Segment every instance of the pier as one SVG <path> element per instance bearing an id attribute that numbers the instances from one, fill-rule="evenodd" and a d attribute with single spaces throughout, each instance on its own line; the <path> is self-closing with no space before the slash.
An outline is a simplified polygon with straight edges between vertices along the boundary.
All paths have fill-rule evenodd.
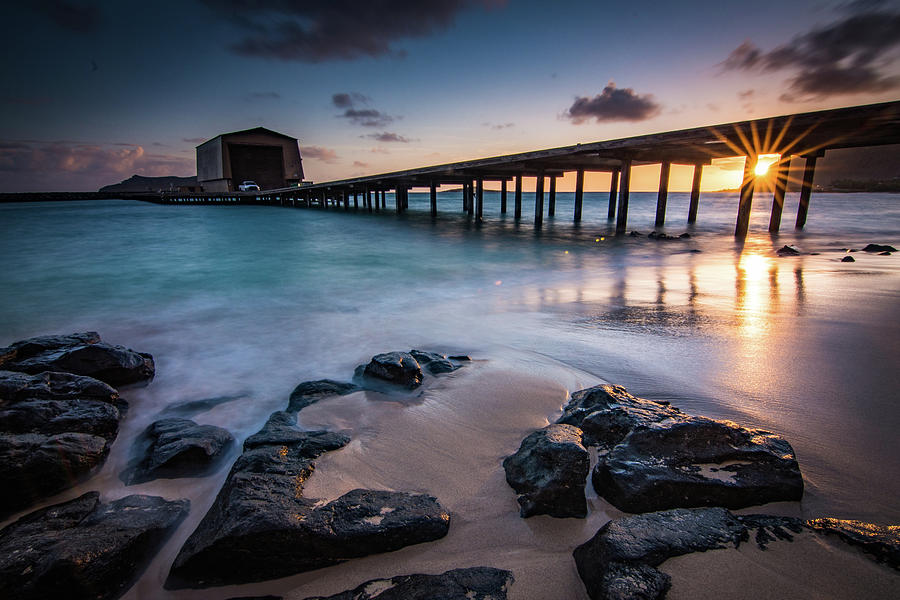
<path id="1" fill-rule="evenodd" d="M 688 165 L 694 168 L 687 223 L 697 222 L 703 166 L 718 158 L 746 157 L 736 214 L 734 235 L 740 239 L 747 236 L 756 183 L 754 168 L 760 154 L 779 155 L 775 168 L 775 183 L 768 231 L 775 233 L 780 229 L 790 166 L 794 160 L 805 160 L 795 227 L 801 230 L 806 224 L 814 182 L 816 162 L 828 150 L 900 143 L 900 101 L 890 102 L 729 123 L 444 164 L 347 179 L 247 193 L 166 193 L 157 201 L 170 204 L 273 204 L 292 207 L 312 207 L 370 211 L 387 211 L 387 192 L 393 192 L 393 212 L 402 213 L 408 209 L 408 192 L 415 187 L 429 189 L 431 216 L 439 214 L 437 187 L 444 185 L 460 185 L 460 196 L 453 204 L 453 210 L 461 210 L 477 221 L 483 217 L 485 183 L 500 183 L 500 213 L 506 215 L 511 192 L 514 218 L 522 219 L 523 179 L 534 178 L 534 228 L 541 228 L 544 216 L 555 216 L 557 179 L 568 172 L 576 172 L 574 222 L 582 220 L 585 172 L 610 172 L 608 219 L 616 221 L 616 234 L 627 232 L 631 169 L 638 165 L 661 164 L 655 226 L 664 227 L 671 165 Z"/>

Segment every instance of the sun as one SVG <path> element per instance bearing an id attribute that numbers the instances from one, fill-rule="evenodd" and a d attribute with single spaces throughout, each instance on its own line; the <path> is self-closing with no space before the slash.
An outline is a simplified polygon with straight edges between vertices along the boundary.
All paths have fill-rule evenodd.
<path id="1" fill-rule="evenodd" d="M 758 158 L 754 171 L 757 177 L 762 177 L 768 174 L 770 166 L 778 161 L 781 155 L 775 154 L 761 154 Z"/>

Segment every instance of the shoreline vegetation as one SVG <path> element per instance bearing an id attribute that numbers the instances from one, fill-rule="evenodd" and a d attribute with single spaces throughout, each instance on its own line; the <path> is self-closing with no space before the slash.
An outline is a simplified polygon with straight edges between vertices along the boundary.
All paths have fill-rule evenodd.
<path id="1" fill-rule="evenodd" d="M 439 381 L 450 387 L 487 359 L 414 350 L 379 354 L 355 370 L 351 381 L 315 380 L 298 384 L 281 410 L 272 413 L 260 431 L 248 437 L 204 518 L 190 520 L 191 501 L 133 494 L 103 503 L 97 490 L 23 515 L 0 531 L 0 593 L 26 599 L 54 596 L 114 600 L 126 592 L 185 519 L 195 528 L 171 563 L 165 589 L 201 588 L 266 581 L 407 547 L 415 554 L 449 536 L 458 517 L 427 489 L 401 490 L 354 489 L 335 498 L 307 498 L 306 483 L 316 469 L 316 459 L 351 445 L 356 434 L 300 427 L 298 416 L 307 408 L 360 394 L 375 395 L 409 410 Z M 760 549 L 812 538 L 833 546 L 849 577 L 868 568 L 865 586 L 878 585 L 886 597 L 900 587 L 900 527 L 820 516 L 814 519 L 730 512 L 772 503 L 799 504 L 804 484 L 791 444 L 774 433 L 683 412 L 666 401 L 637 398 L 618 385 L 599 385 L 571 393 L 557 422 L 527 434 L 517 451 L 492 468 L 505 470 L 508 495 L 519 494 L 520 519 L 549 513 L 548 531 L 590 517 L 586 501 L 592 491 L 609 502 L 611 515 L 584 544 L 579 538 L 557 538 L 568 550 L 590 599 L 664 598 L 674 577 L 658 567 L 673 557 L 740 549 L 745 542 Z M 105 343 L 95 331 L 24 339 L 0 350 L 1 464 L 7 482 L 6 518 L 95 475 L 108 455 L 127 405 L 113 386 L 152 385 L 156 367 L 152 355 Z M 387 591 L 393 597 L 489 598 L 533 597 L 516 591 L 515 582 L 535 577 L 525 566 L 507 571 L 495 565 L 461 564 L 440 574 L 390 573 L 327 598 L 374 598 Z M 162 468 L 144 476 L 176 479 L 208 476 L 211 462 L 221 463 L 230 439 L 227 431 L 169 419 L 147 429 L 157 434 L 151 445 L 123 439 L 146 464 Z M 797 544 L 801 575 L 816 567 L 814 549 Z M 855 562 L 858 549 L 878 568 Z M 82 460 L 86 448 L 97 446 L 88 462 Z"/>

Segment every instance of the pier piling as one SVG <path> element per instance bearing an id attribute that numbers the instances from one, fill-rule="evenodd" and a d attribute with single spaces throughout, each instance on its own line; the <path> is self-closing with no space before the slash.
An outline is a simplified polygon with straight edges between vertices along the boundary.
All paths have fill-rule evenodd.
<path id="1" fill-rule="evenodd" d="M 574 222 L 580 222 L 582 217 L 582 212 L 584 188 L 584 169 L 579 169 L 576 173 L 576 186 L 574 200 Z"/>
<path id="2" fill-rule="evenodd" d="M 784 201 L 791 160 L 790 156 L 780 158 L 777 164 L 777 168 L 775 185 L 772 208 L 770 217 L 769 230 L 770 234 L 779 232 L 782 217 Z"/>
<path id="3" fill-rule="evenodd" d="M 655 223 L 656 228 L 664 226 L 666 209 L 668 188 L 670 173 L 671 163 L 666 161 L 661 164 L 656 214 Z"/>
<path id="4" fill-rule="evenodd" d="M 534 226 L 536 228 L 542 227 L 544 196 L 544 174 L 542 169 L 538 174 L 536 179 L 535 192 Z"/>
<path id="5" fill-rule="evenodd" d="M 813 183 L 817 158 L 821 154 L 812 154 L 805 157 L 806 161 L 804 169 L 804 175 L 801 190 L 796 222 L 795 229 L 802 229 L 805 225 L 809 207 L 810 198 L 813 187 Z"/>
<path id="6" fill-rule="evenodd" d="M 616 234 L 620 235 L 625 233 L 627 228 L 627 218 L 630 184 L 631 159 L 622 160 L 620 189 L 618 195 Z"/>
<path id="7" fill-rule="evenodd" d="M 612 220 L 616 218 L 617 199 L 620 170 L 618 169 L 614 169 L 611 174 L 609 197 L 608 220 Z"/>
<path id="8" fill-rule="evenodd" d="M 514 208 L 514 219 L 520 219 L 522 214 L 522 175 L 518 174 L 515 178 Z"/>
<path id="9" fill-rule="evenodd" d="M 703 167 L 702 163 L 694 164 L 694 170 L 693 174 L 688 217 L 688 224 L 692 224 L 696 222 L 699 204 L 700 189 Z"/>
<path id="10" fill-rule="evenodd" d="M 735 237 L 744 239 L 748 232 L 755 182 L 754 170 L 758 157 L 754 155 L 747 155 L 745 160 L 738 211 L 735 229 Z"/>

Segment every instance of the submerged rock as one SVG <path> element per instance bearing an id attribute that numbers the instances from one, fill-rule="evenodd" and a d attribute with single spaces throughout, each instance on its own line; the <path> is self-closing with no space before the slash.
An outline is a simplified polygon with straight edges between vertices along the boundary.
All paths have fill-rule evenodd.
<path id="1" fill-rule="evenodd" d="M 419 364 L 425 366 L 428 371 L 434 375 L 448 373 L 456 370 L 461 367 L 455 364 L 444 355 L 436 353 L 423 351 L 414 349 L 410 351 L 410 355 L 414 357 Z"/>
<path id="2" fill-rule="evenodd" d="M 137 446 L 146 446 L 143 459 L 124 477 L 128 485 L 144 482 L 159 478 L 195 477 L 209 473 L 223 457 L 234 442 L 234 437 L 225 429 L 210 425 L 199 425 L 193 421 L 185 419 L 164 419 L 152 423 L 143 433 Z"/>
<path id="3" fill-rule="evenodd" d="M 120 416 L 118 393 L 108 385 L 89 377 L 60 373 L 45 372 L 35 375 L 0 370 L 0 480 L 3 490 L 0 500 L 0 518 L 74 485 L 85 478 L 104 461 L 117 434 Z"/>
<path id="4" fill-rule="evenodd" d="M 120 597 L 132 584 L 158 549 L 188 512 L 188 500 L 169 501 L 159 497 L 136 495 L 128 496 L 104 505 L 99 502 L 99 492 L 90 492 L 73 500 L 42 509 L 25 516 L 0 531 L 0 597 L 22 600 L 56 598 L 95 600 L 110 600 Z"/>
<path id="5" fill-rule="evenodd" d="M 287 411 L 295 413 L 312 404 L 317 402 L 322 399 L 330 396 L 343 395 L 349 394 L 359 390 L 359 387 L 351 383 L 338 382 L 330 379 L 321 379 L 323 380 L 308 381 L 298 384 L 292 392 L 290 396 L 289 403 Z"/>
<path id="6" fill-rule="evenodd" d="M 507 482 L 516 492 L 522 518 L 546 513 L 554 517 L 586 517 L 587 507 L 584 490 L 590 467 L 589 453 L 581 443 L 582 433 L 576 426 L 561 424 L 552 424 L 532 433 L 523 440 L 518 451 L 503 461 Z"/>
<path id="7" fill-rule="evenodd" d="M 234 464 L 212 507 L 185 543 L 174 562 L 166 586 L 170 588 L 203 587 L 265 580 L 319 568 L 364 555 L 395 550 L 408 545 L 437 539 L 446 535 L 449 525 L 449 515 L 434 498 L 426 495 L 384 491 L 354 490 L 327 504 L 303 497 L 303 485 L 315 468 L 313 460 L 325 452 L 338 449 L 350 442 L 346 435 L 325 431 L 302 431 L 295 426 L 296 413 L 275 412 L 260 432 L 245 441 L 243 453 Z"/>
<path id="8" fill-rule="evenodd" d="M 597 493 L 621 510 L 634 513 L 681 507 L 718 506 L 737 508 L 777 501 L 799 501 L 803 491 L 803 481 L 791 446 L 781 438 L 763 430 L 748 430 L 726 421 L 717 421 L 701 417 L 685 417 L 679 421 L 661 423 L 635 429 L 621 442 L 601 457 L 592 474 L 592 482 Z"/>
<path id="9" fill-rule="evenodd" d="M 871 243 L 867 245 L 861 250 L 868 252 L 879 253 L 884 252 L 897 252 L 897 249 L 892 246 L 888 245 L 874 244 Z"/>
<path id="10" fill-rule="evenodd" d="M 844 256 L 841 260 L 841 262 L 849 263 L 850 262 L 855 262 L 855 259 L 851 256 Z"/>
<path id="11" fill-rule="evenodd" d="M 395 600 L 408 599 L 461 600 L 506 600 L 509 587 L 513 581 L 513 574 L 509 571 L 487 567 L 469 567 L 471 568 L 456 569 L 437 575 L 415 574 L 368 581 L 355 588 L 328 597 L 310 597 L 305 600 Z"/>
<path id="12" fill-rule="evenodd" d="M 794 246 L 786 245 L 779 249 L 775 251 L 778 256 L 796 256 L 802 253 Z"/>
<path id="13" fill-rule="evenodd" d="M 405 352 L 389 352 L 374 356 L 362 371 L 364 375 L 400 385 L 413 389 L 421 385 L 423 380 L 423 374 L 420 366 L 416 359 L 410 354 Z"/>
<path id="14" fill-rule="evenodd" d="M 46 371 L 56 371 L 89 376 L 113 385 L 121 385 L 147 381 L 153 377 L 155 369 L 152 355 L 139 353 L 121 346 L 114 346 L 101 341 L 100 337 L 95 331 L 67 335 L 35 337 L 17 342 L 5 348 L 0 348 L 0 368 L 34 374 Z"/>

